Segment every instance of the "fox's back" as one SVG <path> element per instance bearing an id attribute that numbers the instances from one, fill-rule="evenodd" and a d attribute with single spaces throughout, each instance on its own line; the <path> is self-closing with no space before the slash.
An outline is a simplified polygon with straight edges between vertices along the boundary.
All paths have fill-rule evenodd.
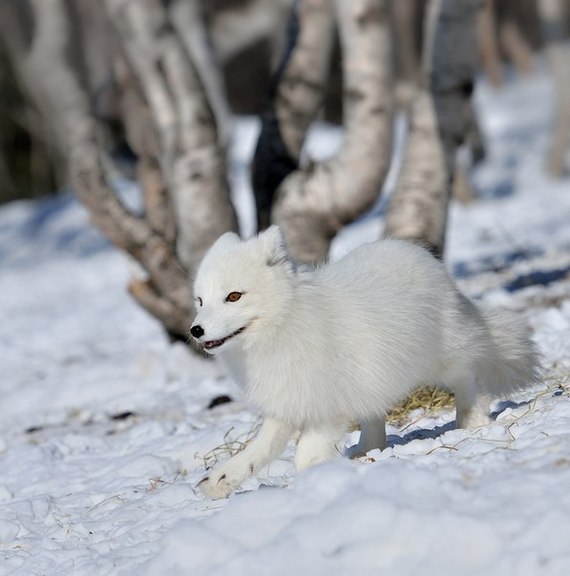
<path id="1" fill-rule="evenodd" d="M 377 311 L 383 314 L 402 308 L 409 314 L 415 311 L 409 307 L 413 304 L 422 308 L 439 305 L 448 298 L 455 296 L 456 291 L 443 265 L 421 247 L 402 240 L 386 240 L 362 246 L 338 261 L 327 265 L 313 272 L 311 281 L 320 286 L 322 291 L 328 294 L 334 299 L 341 299 L 346 307 L 360 309 L 368 315 L 375 316 Z"/>
<path id="2" fill-rule="evenodd" d="M 315 371 L 314 380 L 322 380 L 330 390 L 332 399 L 350 395 L 352 404 L 362 398 L 362 413 L 366 410 L 365 399 L 380 394 L 387 408 L 401 397 L 401 382 L 412 382 L 415 374 L 428 379 L 439 371 L 444 337 L 446 299 L 455 298 L 456 293 L 444 267 L 423 249 L 402 241 L 383 241 L 361 247 L 340 260 L 301 276 L 298 299 L 295 304 L 292 318 L 282 334 L 287 348 L 295 347 L 300 362 L 290 361 L 291 366 L 303 366 L 299 381 L 307 381 L 311 371 Z"/>

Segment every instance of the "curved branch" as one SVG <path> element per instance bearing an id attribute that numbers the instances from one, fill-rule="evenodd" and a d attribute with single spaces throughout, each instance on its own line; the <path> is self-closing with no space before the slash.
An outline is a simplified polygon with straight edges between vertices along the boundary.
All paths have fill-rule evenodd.
<path id="1" fill-rule="evenodd" d="M 289 25 L 287 47 L 261 114 L 262 126 L 253 161 L 252 180 L 257 209 L 258 227 L 262 230 L 269 225 L 271 209 L 276 191 L 286 176 L 298 168 L 299 158 L 308 128 L 320 109 L 326 88 L 334 35 L 334 14 L 332 0 L 302 0 L 293 9 Z"/>
<path id="2" fill-rule="evenodd" d="M 393 109 L 391 39 L 385 0 L 336 0 L 335 6 L 340 33 L 344 79 L 343 96 L 345 124 L 345 138 L 341 149 L 335 158 L 320 164 L 313 164 L 288 176 L 279 189 L 273 212 L 273 219 L 282 226 L 287 237 L 288 246 L 298 260 L 306 262 L 322 261 L 327 257 L 330 241 L 342 226 L 350 222 L 375 202 L 389 165 Z"/>
<path id="3" fill-rule="evenodd" d="M 218 143 L 215 121 L 202 85 L 191 60 L 169 21 L 165 10 L 159 0 L 106 0 L 106 4 L 112 15 L 112 19 L 124 42 L 127 59 L 134 70 L 155 121 L 159 144 L 159 163 L 174 205 L 177 223 L 177 252 L 181 261 L 189 271 L 195 268 L 208 248 L 219 235 L 228 230 L 235 230 L 237 226 L 235 214 L 229 198 L 229 192 L 225 174 L 225 160 Z"/>
<path id="4" fill-rule="evenodd" d="M 156 292 L 160 293 L 175 314 L 158 318 L 167 326 L 177 326 L 177 335 L 185 334 L 192 314 L 192 304 L 187 285 L 187 278 L 169 243 L 152 229 L 146 221 L 131 214 L 121 203 L 105 177 L 96 132 L 96 124 L 91 114 L 89 98 L 81 83 L 77 72 L 69 62 L 67 52 L 70 36 L 70 26 L 64 0 L 30 0 L 38 28 L 29 50 L 20 54 L 18 67 L 39 109 L 51 120 L 57 135 L 57 143 L 67 161 L 73 189 L 88 211 L 94 224 L 116 245 L 132 255 L 148 273 L 150 284 Z"/>

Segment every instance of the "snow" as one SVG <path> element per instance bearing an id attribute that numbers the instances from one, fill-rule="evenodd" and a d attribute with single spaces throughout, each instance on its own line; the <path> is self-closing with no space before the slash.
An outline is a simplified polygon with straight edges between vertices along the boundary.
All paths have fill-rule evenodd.
<path id="1" fill-rule="evenodd" d="M 190 356 L 182 344 L 171 344 L 156 323 L 131 301 L 124 288 L 134 267 L 89 226 L 85 212 L 68 194 L 54 200 L 15 203 L 0 210 L 0 575 L 174 575 L 407 574 L 564 575 L 570 573 L 570 289 L 570 181 L 550 181 L 541 171 L 552 115 L 552 85 L 543 72 L 529 79 L 516 81 L 500 93 L 481 85 L 476 96 L 490 155 L 474 177 L 481 199 L 468 205 L 454 205 L 451 212 L 448 263 L 466 293 L 519 311 L 528 318 L 545 361 L 544 383 L 494 407 L 498 416 L 493 424 L 477 430 L 454 430 L 452 409 L 432 415 L 417 411 L 400 426 L 389 426 L 388 448 L 355 462 L 341 458 L 295 475 L 292 464 L 293 446 L 227 501 L 209 502 L 194 488 L 209 464 L 246 439 L 258 420 L 240 400 L 238 391 L 216 364 Z M 233 196 L 240 209 L 244 234 L 252 233 L 252 206 L 245 179 L 257 128 L 251 120 L 239 120 L 231 153 Z M 377 236 L 383 225 L 377 210 L 345 230 L 334 243 L 335 256 Z M 315 133 L 306 154 L 317 159 L 338 147 L 338 133 L 329 128 Z M 208 409 L 211 400 L 224 394 L 237 400 Z M 345 442 L 355 442 L 356 431 Z"/>

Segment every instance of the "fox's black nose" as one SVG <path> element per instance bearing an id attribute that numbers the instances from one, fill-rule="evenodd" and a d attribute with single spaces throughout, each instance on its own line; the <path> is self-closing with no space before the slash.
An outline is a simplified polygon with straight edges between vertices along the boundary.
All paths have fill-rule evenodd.
<path id="1" fill-rule="evenodd" d="M 202 327 L 199 325 L 194 325 L 196 326 L 192 326 L 190 331 L 192 336 L 197 339 L 204 335 L 204 331 Z"/>

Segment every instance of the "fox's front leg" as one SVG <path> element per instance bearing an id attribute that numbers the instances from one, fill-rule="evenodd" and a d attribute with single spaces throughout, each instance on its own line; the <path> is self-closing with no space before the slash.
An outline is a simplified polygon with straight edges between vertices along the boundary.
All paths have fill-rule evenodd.
<path id="1" fill-rule="evenodd" d="M 295 461 L 295 466 L 298 471 L 302 470 L 310 466 L 324 462 L 340 454 L 337 445 L 346 432 L 347 427 L 345 423 L 339 423 L 335 422 L 327 425 L 315 426 L 308 426 L 303 430 L 297 446 Z"/>
<path id="2" fill-rule="evenodd" d="M 268 418 L 263 423 L 256 437 L 247 445 L 245 449 L 223 464 L 215 468 L 204 478 L 198 484 L 203 493 L 213 499 L 225 498 L 238 488 L 244 480 L 277 457 L 282 453 L 293 433 L 292 428 L 280 421 Z"/>

